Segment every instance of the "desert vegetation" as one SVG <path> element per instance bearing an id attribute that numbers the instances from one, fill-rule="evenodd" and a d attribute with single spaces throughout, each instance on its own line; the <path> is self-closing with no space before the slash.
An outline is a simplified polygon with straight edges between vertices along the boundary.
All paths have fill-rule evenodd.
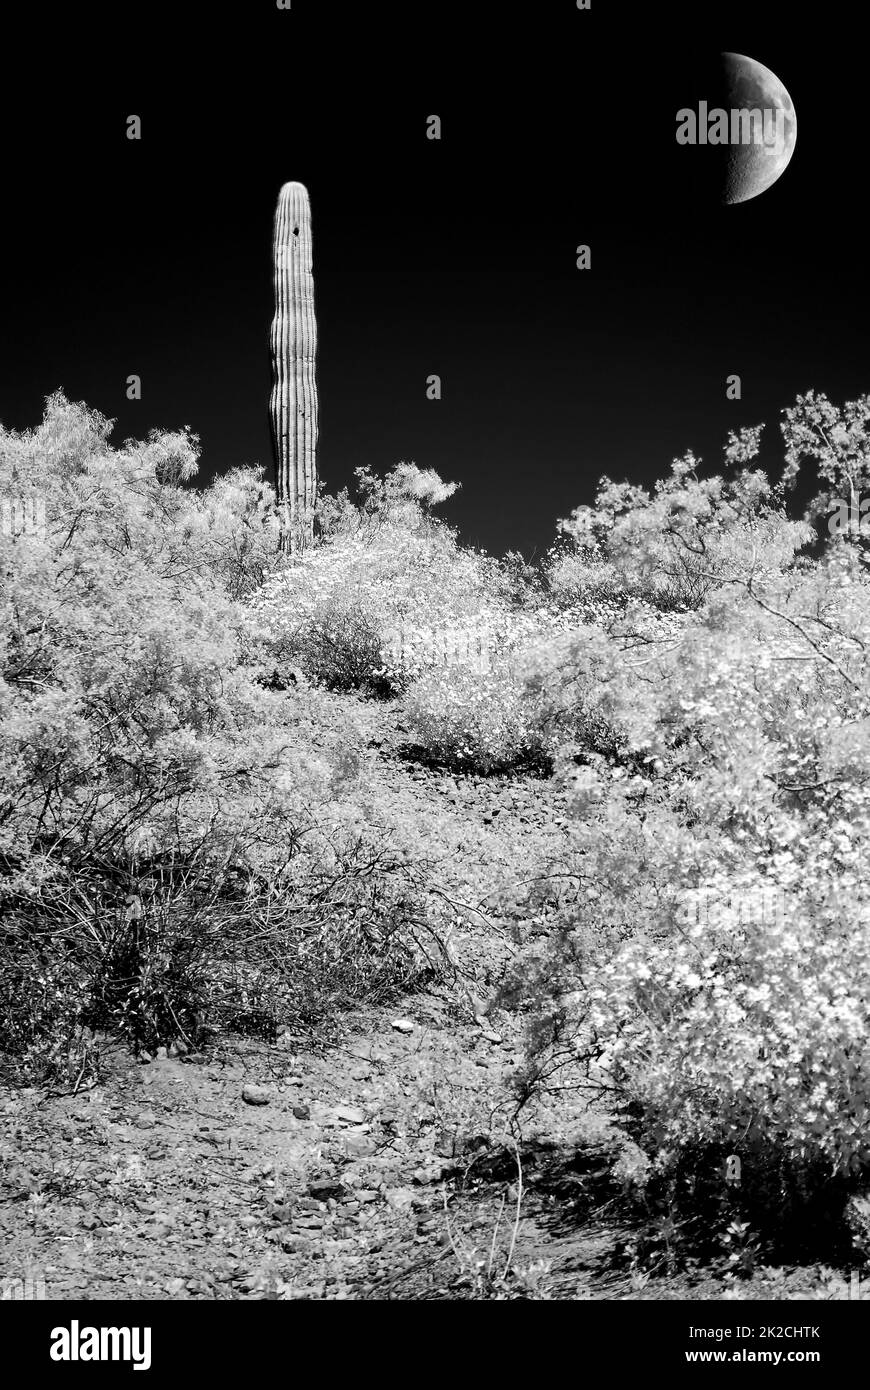
<path id="1" fill-rule="evenodd" d="M 638 1296 L 657 1277 L 704 1267 L 728 1290 L 790 1260 L 842 1268 L 870 1255 L 870 896 L 862 869 L 870 823 L 870 585 L 863 532 L 830 535 L 824 518 L 867 484 L 870 397 L 838 406 L 810 391 L 783 413 L 779 472 L 760 467 L 761 426 L 730 435 L 718 474 L 687 453 L 652 491 L 602 478 L 595 499 L 558 523 L 551 550 L 538 564 L 476 552 L 437 516 L 455 485 L 408 462 L 317 501 L 314 541 L 287 549 L 273 490 L 258 468 L 239 468 L 205 488 L 196 487 L 198 440 L 189 430 L 111 445 L 111 421 L 55 393 L 33 431 L 0 433 L 0 490 L 45 499 L 45 534 L 0 534 L 0 1060 L 5 1086 L 77 1090 L 100 1081 L 108 1050 L 122 1043 L 132 1057 L 204 1055 L 222 1039 L 243 1036 L 271 1045 L 288 1029 L 317 1029 L 362 1006 L 408 1009 L 421 990 L 441 989 L 454 1019 L 516 1039 L 518 1058 L 500 1101 L 497 1143 L 469 1094 L 437 1100 L 441 1126 L 474 1129 L 476 1171 L 513 1184 L 503 1228 L 515 1238 L 525 1181 L 544 1145 L 579 1154 L 590 1115 L 599 1157 L 594 1204 L 633 1231 L 621 1254 Z M 476 1255 L 447 1221 L 450 1247 L 472 1296 L 546 1297 L 545 1266 Z M 820 489 L 807 509 L 794 501 L 807 471 Z"/>

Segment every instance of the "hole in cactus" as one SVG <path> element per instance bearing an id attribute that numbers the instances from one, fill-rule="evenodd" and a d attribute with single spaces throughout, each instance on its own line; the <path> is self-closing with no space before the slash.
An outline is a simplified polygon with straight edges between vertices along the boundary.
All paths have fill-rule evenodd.
<path id="1" fill-rule="evenodd" d="M 294 235 L 298 235 L 299 230 L 298 226 L 293 228 L 293 233 Z"/>

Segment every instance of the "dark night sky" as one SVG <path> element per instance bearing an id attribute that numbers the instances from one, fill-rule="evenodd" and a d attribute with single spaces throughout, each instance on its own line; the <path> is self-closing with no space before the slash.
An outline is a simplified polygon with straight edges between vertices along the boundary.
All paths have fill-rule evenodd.
<path id="1" fill-rule="evenodd" d="M 7 48 L 3 90 L 4 252 L 0 267 L 0 420 L 15 429 L 38 422 L 43 395 L 58 387 L 119 420 L 114 440 L 187 423 L 201 435 L 203 479 L 240 462 L 272 463 L 268 425 L 272 212 L 281 183 L 298 178 L 311 191 L 319 341 L 320 473 L 334 490 L 362 463 L 383 469 L 405 457 L 463 484 L 444 512 L 467 539 L 493 550 L 546 548 L 558 517 L 591 497 L 600 474 L 650 483 L 690 446 L 717 469 L 728 428 L 768 421 L 810 385 L 838 399 L 870 391 L 864 158 L 865 50 L 846 5 L 813 6 L 810 22 L 776 5 L 766 26 L 755 3 L 628 6 L 596 0 L 587 14 L 567 0 L 523 4 L 352 5 L 300 0 L 284 13 L 266 1 L 222 9 L 186 2 L 163 14 L 160 6 L 40 12 L 26 62 Z M 702 60 L 724 48 L 751 55 L 773 69 L 790 90 L 799 120 L 796 152 L 782 180 L 754 201 L 731 208 L 705 204 L 675 141 L 676 117 Z M 134 111 L 143 118 L 143 142 L 125 140 L 125 117 Z M 142 375 L 143 401 L 125 400 L 127 374 Z M 591 243 L 592 271 L 575 269 L 575 246 Z M 725 378 L 740 373 L 744 399 L 726 401 Z M 424 138 L 429 113 L 443 119 L 441 143 Z M 442 376 L 443 400 L 426 401 L 428 374 Z M 768 441 L 770 463 L 779 459 L 775 427 Z"/>

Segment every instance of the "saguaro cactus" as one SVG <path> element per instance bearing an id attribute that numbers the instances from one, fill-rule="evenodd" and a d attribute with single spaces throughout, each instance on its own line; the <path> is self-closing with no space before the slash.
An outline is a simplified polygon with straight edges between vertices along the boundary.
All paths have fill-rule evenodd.
<path id="1" fill-rule="evenodd" d="M 275 458 L 277 499 L 283 520 L 283 545 L 294 551 L 312 539 L 317 482 L 316 451 L 318 432 L 318 402 L 316 382 L 316 353 L 317 337 L 314 304 L 310 202 L 306 188 L 298 182 L 288 182 L 281 189 L 275 214 L 273 243 L 275 310 L 271 331 L 272 383 L 270 407 Z"/>

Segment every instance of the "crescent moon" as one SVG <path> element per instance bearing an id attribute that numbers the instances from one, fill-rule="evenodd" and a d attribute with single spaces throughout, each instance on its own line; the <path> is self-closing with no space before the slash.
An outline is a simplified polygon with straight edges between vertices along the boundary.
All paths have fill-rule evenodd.
<path id="1" fill-rule="evenodd" d="M 722 201 L 727 204 L 745 202 L 761 194 L 779 179 L 792 158 L 796 142 L 797 126 L 794 104 L 783 83 L 769 68 L 748 56 L 734 53 L 723 53 L 721 57 L 728 107 L 772 111 L 783 138 L 770 145 L 761 142 L 728 144 Z"/>

